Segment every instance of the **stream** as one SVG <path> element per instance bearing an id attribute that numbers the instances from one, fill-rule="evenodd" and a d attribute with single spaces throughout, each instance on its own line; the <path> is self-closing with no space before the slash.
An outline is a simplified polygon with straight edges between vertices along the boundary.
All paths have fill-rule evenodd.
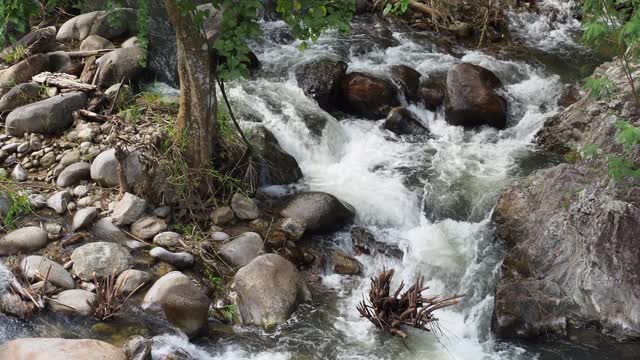
<path id="1" fill-rule="evenodd" d="M 290 321 L 269 332 L 250 327 L 221 328 L 219 337 L 189 341 L 178 334 L 170 333 L 154 338 L 153 357 L 159 358 L 178 347 L 196 359 L 594 359 L 615 358 L 616 346 L 596 348 L 564 340 L 548 340 L 541 343 L 498 341 L 491 332 L 495 285 L 503 256 L 501 244 L 496 240 L 490 218 L 501 190 L 520 177 L 555 162 L 537 153 L 532 140 L 547 118 L 557 113 L 563 82 L 580 78 L 585 72 L 574 65 L 588 62 L 589 53 L 577 44 L 576 35 L 581 24 L 572 17 L 573 1 L 543 0 L 541 5 L 558 13 L 553 17 L 530 13 L 508 13 L 512 34 L 530 46 L 531 60 L 507 48 L 492 53 L 442 44 L 438 34 L 409 32 L 403 26 L 388 22 L 389 39 L 380 34 L 385 20 L 355 19 L 350 38 L 342 38 L 336 33 L 328 33 L 302 53 L 298 49 L 299 42 L 292 40 L 283 21 L 263 21 L 264 36 L 252 45 L 263 66 L 254 79 L 231 86 L 228 93 L 242 118 L 260 122 L 273 132 L 283 149 L 296 158 L 305 177 L 297 188 L 328 192 L 354 206 L 357 216 L 354 224 L 366 227 L 380 241 L 398 246 L 405 251 L 404 259 L 364 255 L 356 257 L 365 266 L 362 278 L 322 273 L 322 283 L 327 290 L 316 296 L 313 304 L 301 306 Z M 381 122 L 348 117 L 337 119 L 322 110 L 298 88 L 294 74 L 296 65 L 323 57 L 347 61 L 350 71 L 362 71 L 386 78 L 389 65 L 405 64 L 416 69 L 426 78 L 443 79 L 451 65 L 464 62 L 480 65 L 494 72 L 504 82 L 504 94 L 509 102 L 509 127 L 501 131 L 492 128 L 466 129 L 446 124 L 443 111 L 433 112 L 414 104 L 408 106 L 430 130 L 430 136 L 399 137 L 381 128 Z M 394 284 L 412 281 L 421 273 L 430 287 L 426 294 L 464 294 L 460 305 L 436 312 L 440 325 L 432 332 L 410 331 L 406 343 L 379 333 L 373 325 L 358 315 L 356 305 L 369 290 L 369 279 L 384 267 L 396 269 Z M 43 332 L 0 316 L 0 341 Z M 352 252 L 349 228 L 314 240 Z M 84 326 L 65 322 L 65 326 Z"/>

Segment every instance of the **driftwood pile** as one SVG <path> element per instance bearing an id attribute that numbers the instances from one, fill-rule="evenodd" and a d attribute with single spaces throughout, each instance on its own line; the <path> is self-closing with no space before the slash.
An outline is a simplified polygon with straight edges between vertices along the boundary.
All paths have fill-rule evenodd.
<path id="1" fill-rule="evenodd" d="M 403 281 L 393 294 L 390 291 L 391 280 L 394 274 L 394 269 L 384 270 L 377 277 L 371 279 L 371 288 L 369 292 L 369 303 L 364 299 L 358 304 L 357 309 L 362 316 L 370 320 L 374 325 L 382 330 L 401 337 L 404 339 L 408 336 L 402 327 L 411 327 L 426 331 L 431 331 L 437 319 L 433 314 L 436 310 L 455 305 L 459 303 L 458 299 L 463 295 L 456 295 L 445 297 L 436 296 L 432 297 L 426 297 L 421 294 L 429 288 L 424 286 L 424 277 L 418 275 L 416 282 L 402 294 L 400 294 L 405 285 Z"/>

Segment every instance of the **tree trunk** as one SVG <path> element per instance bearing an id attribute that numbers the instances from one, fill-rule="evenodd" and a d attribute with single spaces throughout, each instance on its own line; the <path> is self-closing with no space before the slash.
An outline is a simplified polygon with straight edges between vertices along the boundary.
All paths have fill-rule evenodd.
<path id="1" fill-rule="evenodd" d="M 217 104 L 215 83 L 216 77 L 216 62 L 214 57 L 209 51 L 205 34 L 203 30 L 195 26 L 191 15 L 183 15 L 177 4 L 178 0 L 164 0 L 165 6 L 171 22 L 176 32 L 177 42 L 177 58 L 180 83 L 180 106 L 175 128 L 178 135 L 182 134 L 187 144 L 186 158 L 192 169 L 198 170 L 209 169 L 217 136 Z"/>

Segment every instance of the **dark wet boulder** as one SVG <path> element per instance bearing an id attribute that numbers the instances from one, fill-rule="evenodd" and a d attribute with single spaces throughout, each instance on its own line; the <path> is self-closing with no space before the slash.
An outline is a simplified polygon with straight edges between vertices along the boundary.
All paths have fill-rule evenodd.
<path id="1" fill-rule="evenodd" d="M 27 105 L 40 99 L 43 92 L 43 89 L 41 85 L 34 82 L 29 82 L 17 85 L 12 88 L 0 99 L 0 112 L 6 112 L 22 106 Z"/>
<path id="2" fill-rule="evenodd" d="M 58 31 L 56 38 L 59 42 L 72 41 L 81 41 L 92 35 L 97 35 L 110 40 L 120 37 L 127 34 L 131 34 L 137 32 L 137 13 L 135 9 L 120 8 L 110 10 L 90 12 L 74 17 L 63 24 Z"/>
<path id="3" fill-rule="evenodd" d="M 241 321 L 245 324 L 251 324 L 269 328 L 287 321 L 296 309 L 300 303 L 311 300 L 311 294 L 303 276 L 290 261 L 277 254 L 265 254 L 254 259 L 236 273 L 232 286 L 238 295 L 237 303 Z"/>
<path id="4" fill-rule="evenodd" d="M 87 99 L 87 95 L 81 92 L 73 92 L 59 95 L 14 109 L 7 117 L 6 122 L 6 133 L 13 136 L 22 136 L 26 133 L 53 134 L 59 133 L 69 128 L 73 124 L 72 112 L 82 108 L 85 104 Z"/>
<path id="5" fill-rule="evenodd" d="M 55 26 L 43 27 L 45 28 L 36 29 L 18 40 L 16 43 L 4 49 L 0 54 L 0 59 L 6 62 L 13 61 L 13 62 L 18 61 L 35 54 L 44 53 L 55 50 L 57 46 L 56 37 L 56 30 Z M 16 49 L 20 49 L 20 57 L 16 58 L 18 54 Z"/>
<path id="6" fill-rule="evenodd" d="M 136 79 L 144 71 L 144 61 L 147 51 L 141 48 L 134 47 L 130 48 L 120 48 L 108 53 L 95 61 L 98 68 L 98 74 L 96 84 L 102 88 L 107 88 L 116 83 L 120 83 L 124 77 L 124 82 L 129 83 Z"/>
<path id="7" fill-rule="evenodd" d="M 435 111 L 444 103 L 445 97 L 445 90 L 443 85 L 437 82 L 433 81 L 425 81 L 420 84 L 418 91 L 418 95 L 419 99 L 425 107 L 427 109 L 431 111 Z"/>
<path id="8" fill-rule="evenodd" d="M 348 65 L 342 61 L 337 61 L 329 59 L 321 59 L 299 65 L 294 72 L 299 85 L 303 90 L 306 95 L 316 100 L 319 106 L 326 111 L 331 111 L 335 106 L 340 87 L 340 83 L 345 76 Z"/>
<path id="9" fill-rule="evenodd" d="M 399 105 L 395 87 L 391 82 L 368 74 L 357 72 L 346 74 L 341 83 L 341 97 L 340 102 L 344 111 L 370 119 L 380 119 L 386 117 L 390 109 Z"/>
<path id="10" fill-rule="evenodd" d="M 352 206 L 339 200 L 334 196 L 330 194 L 322 192 L 305 192 L 297 195 L 288 202 L 284 208 L 280 211 L 280 215 L 284 217 L 299 219 L 305 222 L 307 231 L 313 233 L 319 233 L 335 231 L 351 221 L 355 215 L 355 211 Z"/>
<path id="11" fill-rule="evenodd" d="M 407 101 L 417 101 L 419 98 L 419 90 L 421 75 L 417 70 L 405 65 L 394 65 L 389 68 L 390 78 L 391 80 L 404 95 Z"/>
<path id="12" fill-rule="evenodd" d="M 278 185 L 294 183 L 302 177 L 302 173 L 295 159 L 281 148 L 276 138 L 268 129 L 261 125 L 257 125 L 247 132 L 248 141 L 252 144 L 257 156 L 259 166 L 257 174 L 258 178 L 257 184 L 260 186 L 269 185 Z"/>
<path id="13" fill-rule="evenodd" d="M 350 230 L 353 247 L 353 251 L 357 254 L 375 255 L 380 254 L 393 258 L 402 259 L 405 253 L 396 245 L 378 241 L 370 231 L 363 227 L 359 226 L 355 226 Z"/>
<path id="14" fill-rule="evenodd" d="M 422 135 L 427 134 L 430 132 L 411 111 L 405 108 L 398 107 L 391 110 L 387 118 L 383 124 L 383 128 L 388 130 L 398 135 Z"/>
<path id="15" fill-rule="evenodd" d="M 449 124 L 471 127 L 485 125 L 501 129 L 506 128 L 507 114 L 507 100 L 496 91 L 502 88 L 502 81 L 490 71 L 480 66 L 465 63 L 455 65 L 450 69 L 447 75 L 446 98 L 446 119 Z"/>
<path id="16" fill-rule="evenodd" d="M 350 275 L 360 275 L 363 269 L 363 265 L 359 261 L 345 253 L 339 250 L 335 250 L 331 252 L 331 257 L 330 261 L 333 266 L 333 270 L 335 274 Z"/>

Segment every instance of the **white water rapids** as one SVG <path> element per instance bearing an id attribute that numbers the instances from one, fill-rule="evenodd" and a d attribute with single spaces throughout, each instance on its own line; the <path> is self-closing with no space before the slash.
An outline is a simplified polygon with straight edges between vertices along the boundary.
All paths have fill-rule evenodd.
<path id="1" fill-rule="evenodd" d="M 495 58 L 477 51 L 462 51 L 462 57 L 453 56 L 433 45 L 428 37 L 393 32 L 397 45 L 360 55 L 350 52 L 350 40 L 329 33 L 304 52 L 297 51 L 298 43 L 276 39 L 286 26 L 280 22 L 267 22 L 262 24 L 266 36 L 255 48 L 263 69 L 257 79 L 238 84 L 230 89 L 231 102 L 244 114 L 251 114 L 272 131 L 283 148 L 296 158 L 304 175 L 302 184 L 305 189 L 328 192 L 354 206 L 357 213 L 356 224 L 367 227 L 379 241 L 396 244 L 406 252 L 401 261 L 379 256 L 360 255 L 356 258 L 365 265 L 364 276 L 355 278 L 326 273 L 321 281 L 334 292 L 312 305 L 306 305 L 288 323 L 269 333 L 237 325 L 235 335 L 225 341 L 194 345 L 176 335 L 165 335 L 154 339 L 154 358 L 160 358 L 178 346 L 197 359 L 482 359 L 531 359 L 537 356 L 512 344 L 496 342 L 490 330 L 496 278 L 502 259 L 500 246 L 495 239 L 490 219 L 492 209 L 502 189 L 523 173 L 522 164 L 533 161 L 533 137 L 547 118 L 555 113 L 562 85 L 558 76 L 532 64 Z M 415 68 L 425 77 L 441 78 L 453 64 L 463 62 L 478 64 L 493 71 L 506 84 L 504 93 L 510 104 L 509 128 L 503 131 L 487 128 L 470 130 L 448 125 L 441 112 L 431 112 L 418 105 L 408 106 L 430 130 L 431 137 L 419 139 L 400 138 L 381 128 L 381 122 L 352 118 L 337 120 L 319 108 L 297 85 L 293 72 L 296 65 L 320 57 L 343 59 L 349 64 L 349 71 L 362 71 L 385 77 L 389 65 L 403 64 Z M 396 269 L 395 283 L 412 281 L 418 272 L 425 276 L 431 294 L 464 294 L 461 305 L 436 312 L 443 333 L 437 338 L 431 333 L 412 331 L 406 346 L 399 339 L 382 337 L 369 321 L 359 317 L 355 307 L 369 287 L 369 278 L 385 267 Z M 510 21 L 518 36 L 529 39 L 529 44 L 544 50 L 573 43 L 571 34 L 576 25 L 570 16 L 559 22 L 529 14 L 511 14 Z M 329 242 L 350 252 L 349 229 L 330 238 Z M 326 122 L 321 136 L 316 136 L 306 125 L 310 120 Z M 563 10 L 567 2 L 546 0 L 544 4 Z"/>

